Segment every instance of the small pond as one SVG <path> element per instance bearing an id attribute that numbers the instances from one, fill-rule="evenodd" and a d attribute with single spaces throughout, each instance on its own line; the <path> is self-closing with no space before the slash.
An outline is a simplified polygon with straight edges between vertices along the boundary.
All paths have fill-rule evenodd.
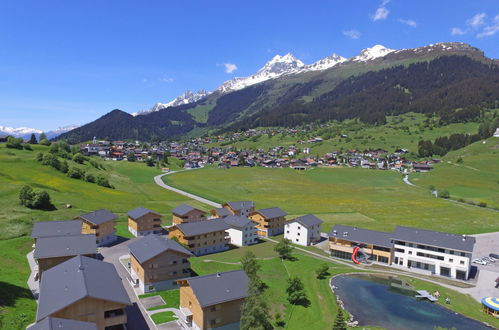
<path id="1" fill-rule="evenodd" d="M 347 311 L 354 316 L 354 320 L 359 322 L 359 326 L 369 325 L 382 327 L 388 329 L 433 329 L 437 326 L 446 328 L 484 330 L 491 330 L 480 322 L 468 318 L 429 301 L 420 300 L 415 298 L 415 292 L 407 289 L 401 281 L 396 279 L 370 275 L 340 275 L 331 280 L 336 295 L 342 300 Z"/>

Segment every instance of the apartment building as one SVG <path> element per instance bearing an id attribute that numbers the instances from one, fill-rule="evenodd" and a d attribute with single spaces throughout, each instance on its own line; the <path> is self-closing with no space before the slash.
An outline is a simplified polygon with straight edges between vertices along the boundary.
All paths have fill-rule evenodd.
<path id="1" fill-rule="evenodd" d="M 115 226 L 116 224 L 115 220 L 119 217 L 111 212 L 105 209 L 101 209 L 96 211 L 81 215 L 75 218 L 83 221 L 82 228 L 82 234 L 94 234 L 96 237 L 96 242 L 98 246 L 101 246 L 115 242 L 117 239 Z"/>
<path id="2" fill-rule="evenodd" d="M 198 209 L 186 204 L 183 204 L 172 210 L 172 224 L 174 225 L 184 223 L 198 222 L 201 221 L 206 220 L 206 212 L 202 210 Z"/>
<path id="3" fill-rule="evenodd" d="M 228 244 L 230 240 L 227 230 L 231 227 L 219 219 L 212 219 L 198 222 L 184 223 L 175 225 L 169 228 L 169 239 L 175 239 L 180 243 L 187 247 L 188 250 L 196 256 L 213 253 L 224 251 L 228 249 Z"/>
<path id="4" fill-rule="evenodd" d="M 255 206 L 253 202 L 251 201 L 238 201 L 236 202 L 228 202 L 222 205 L 224 209 L 225 208 L 230 211 L 233 215 L 247 217 L 255 210 Z"/>
<path id="5" fill-rule="evenodd" d="M 311 245 L 313 243 L 320 241 L 321 237 L 321 226 L 323 222 L 322 220 L 311 214 L 307 214 L 307 215 L 299 217 L 285 223 L 284 237 L 292 242 L 292 243 L 307 246 Z"/>
<path id="6" fill-rule="evenodd" d="M 82 234 L 82 220 L 65 220 L 63 221 L 44 221 L 36 222 L 33 226 L 31 237 L 33 238 L 36 244 L 37 239 L 46 237 L 67 236 L 73 236 Z"/>
<path id="7" fill-rule="evenodd" d="M 287 213 L 278 207 L 274 207 L 270 208 L 262 209 L 250 213 L 249 218 L 253 221 L 257 223 L 256 227 L 258 236 L 262 237 L 266 237 L 278 235 L 283 234 L 284 230 L 284 225 L 286 220 L 285 217 Z"/>
<path id="8" fill-rule="evenodd" d="M 237 216 L 232 215 L 224 217 L 220 221 L 224 221 L 230 228 L 226 230 L 230 238 L 230 244 L 241 247 L 250 245 L 254 244 L 258 242 L 258 238 L 256 226 L 256 223 L 243 216 Z"/>
<path id="9" fill-rule="evenodd" d="M 155 291 L 160 291 L 173 288 L 175 284 L 174 280 L 179 278 L 191 276 L 189 259 L 193 254 L 178 243 L 163 236 L 153 235 L 147 235 L 129 245 L 130 257 L 130 270 L 134 286 L 138 287 L 144 293 Z"/>
<path id="10" fill-rule="evenodd" d="M 128 229 L 130 233 L 137 237 L 140 236 L 145 236 L 150 234 L 154 234 L 161 233 L 162 231 L 161 221 L 162 215 L 158 213 L 143 207 L 139 207 L 133 210 L 132 210 L 127 213 L 128 217 Z"/>

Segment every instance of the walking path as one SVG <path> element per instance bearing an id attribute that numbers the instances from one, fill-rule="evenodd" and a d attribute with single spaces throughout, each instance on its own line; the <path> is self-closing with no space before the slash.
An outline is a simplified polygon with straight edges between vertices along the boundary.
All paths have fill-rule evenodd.
<path id="1" fill-rule="evenodd" d="M 403 181 L 407 184 L 411 186 L 416 186 L 416 185 L 409 181 L 409 179 L 408 175 L 405 175 L 403 179 Z"/>
<path id="2" fill-rule="evenodd" d="M 162 179 L 163 176 L 169 175 L 180 172 L 186 171 L 188 170 L 180 170 L 178 171 L 174 171 L 162 174 L 154 177 L 154 180 L 156 184 L 163 188 L 177 193 L 190 198 L 211 206 L 215 207 L 216 208 L 221 208 L 222 206 L 221 204 L 214 202 L 204 198 L 184 191 L 165 184 Z"/>

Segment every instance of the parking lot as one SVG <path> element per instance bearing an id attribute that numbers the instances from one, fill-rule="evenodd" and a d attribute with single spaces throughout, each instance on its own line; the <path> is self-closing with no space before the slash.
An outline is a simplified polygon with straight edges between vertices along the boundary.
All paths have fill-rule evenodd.
<path id="1" fill-rule="evenodd" d="M 499 254 L 499 232 L 494 232 L 496 233 L 492 233 L 473 235 L 476 239 L 476 243 L 474 249 L 472 261 L 473 260 L 478 258 L 482 258 L 489 255 L 491 253 Z M 473 266 L 477 266 L 479 270 L 485 270 L 495 272 L 497 272 L 499 278 L 499 259 L 494 263 L 489 263 L 486 265 L 479 265 L 473 262 Z"/>

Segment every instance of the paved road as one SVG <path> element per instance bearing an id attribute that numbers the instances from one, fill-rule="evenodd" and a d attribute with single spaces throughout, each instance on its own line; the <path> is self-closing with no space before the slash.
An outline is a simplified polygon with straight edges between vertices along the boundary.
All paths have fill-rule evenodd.
<path id="1" fill-rule="evenodd" d="M 124 255 L 129 254 L 128 245 L 138 238 L 132 238 L 134 239 L 126 240 L 111 247 L 105 247 L 101 248 L 100 252 L 104 258 L 104 261 L 112 263 L 115 267 L 119 275 L 122 279 L 123 286 L 124 286 L 133 305 L 126 308 L 128 324 L 127 322 L 127 329 L 132 330 L 157 329 L 149 317 L 143 317 L 148 314 L 138 302 L 138 298 L 135 293 L 128 279 L 129 275 L 120 262 L 118 258 Z"/>
<path id="2" fill-rule="evenodd" d="M 187 171 L 185 170 L 182 170 L 178 171 L 174 171 L 156 176 L 154 178 L 155 183 L 161 187 L 185 196 L 203 203 L 212 206 L 216 208 L 220 208 L 223 206 L 220 204 L 201 197 L 184 191 L 173 187 L 168 185 L 163 182 L 162 177 L 168 175 L 184 171 Z"/>

